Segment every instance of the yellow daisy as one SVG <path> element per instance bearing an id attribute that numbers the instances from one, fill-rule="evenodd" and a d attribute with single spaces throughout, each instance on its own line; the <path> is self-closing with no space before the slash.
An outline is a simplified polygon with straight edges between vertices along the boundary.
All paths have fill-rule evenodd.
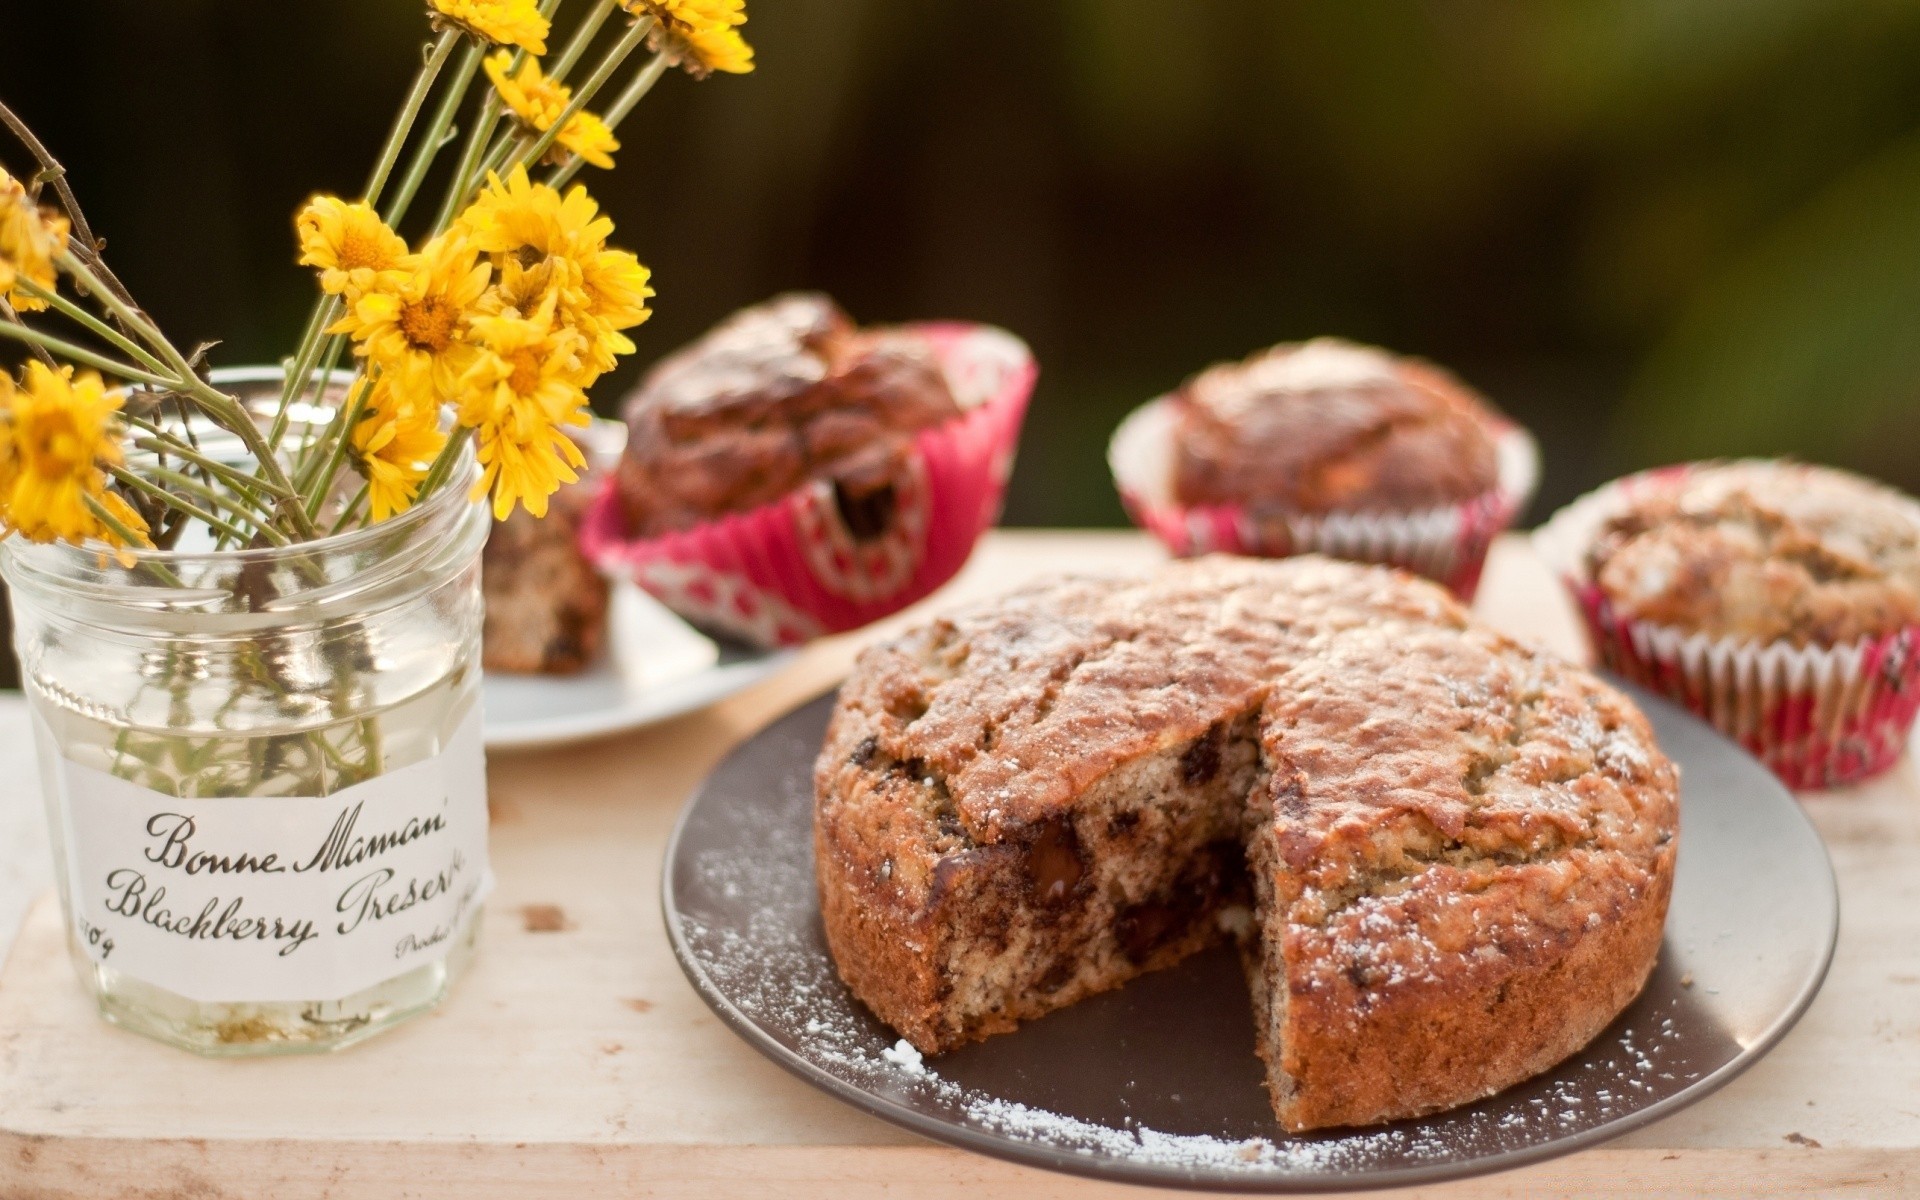
<path id="1" fill-rule="evenodd" d="M 300 265 L 319 268 L 321 288 L 329 294 L 345 296 L 349 304 L 382 281 L 394 282 L 400 275 L 409 253 L 406 243 L 364 202 L 349 203 L 324 194 L 311 200 L 295 218 L 301 250 Z"/>
<path id="2" fill-rule="evenodd" d="M 0 517 L 9 533 L 16 532 L 37 543 L 64 540 L 78 545 L 94 539 L 119 547 L 128 543 L 96 515 L 89 501 L 99 504 L 145 545 L 146 523 L 124 499 L 108 490 L 105 466 L 124 462 L 117 414 L 122 404 L 122 393 L 106 387 L 98 375 L 90 371 L 76 375 L 70 366 L 55 370 L 38 361 L 28 361 L 22 385 L 0 389 L 0 481 Z"/>
<path id="3" fill-rule="evenodd" d="M 0 539 L 11 533 L 11 522 L 8 514 L 10 497 L 19 472 L 19 456 L 14 444 L 13 423 L 12 416 L 17 390 L 11 374 L 0 372 Z"/>
<path id="4" fill-rule="evenodd" d="M 597 216 L 597 206 L 577 187 L 571 203 L 565 202 L 553 188 L 531 183 L 524 167 L 517 165 L 505 181 L 490 173 L 488 183 L 456 222 L 478 248 L 491 256 L 495 270 L 492 286 L 482 306 L 489 314 L 529 316 L 552 297 L 566 312 L 586 306 L 587 297 L 581 285 L 581 269 L 573 257 L 582 246 L 592 246 L 611 229 L 611 222 Z"/>
<path id="5" fill-rule="evenodd" d="M 460 220 L 477 247 L 494 256 L 496 271 L 492 308 L 529 314 L 549 297 L 555 299 L 559 323 L 578 331 L 586 341 L 581 358 L 587 369 L 582 385 L 613 367 L 615 358 L 635 348 L 619 331 L 643 322 L 651 313 L 645 301 L 653 295 L 648 270 L 631 254 L 605 245 L 614 228 L 582 186 L 573 188 L 563 197 L 549 185 L 531 183 L 524 169 L 517 166 L 504 182 L 494 175 Z"/>
<path id="6" fill-rule="evenodd" d="M 367 481 L 371 519 L 376 524 L 411 507 L 422 481 L 448 439 L 440 427 L 438 407 L 399 403 L 383 378 L 371 384 L 363 380 L 360 386 L 374 389 L 351 436 L 354 465 Z"/>
<path id="7" fill-rule="evenodd" d="M 618 329 L 630 328 L 646 321 L 652 314 L 646 301 L 656 294 L 650 285 L 651 271 L 631 253 L 617 248 L 600 247 L 582 258 L 583 287 L 587 295 L 592 315 Z"/>
<path id="8" fill-rule="evenodd" d="M 429 0 L 437 24 L 443 20 L 469 33 L 499 45 L 516 46 L 535 54 L 546 54 L 546 37 L 550 30 L 550 20 L 541 13 L 536 0 Z"/>
<path id="9" fill-rule="evenodd" d="M 473 359 L 473 349 L 465 339 L 466 325 L 486 291 L 491 270 L 464 236 L 453 233 L 438 237 L 404 263 L 404 272 L 397 280 L 365 293 L 329 332 L 351 334 L 357 352 L 379 368 L 402 403 L 432 406 L 452 396 Z"/>
<path id="10" fill-rule="evenodd" d="M 29 294 L 20 285 L 24 280 L 50 292 L 57 284 L 54 260 L 68 248 L 69 224 L 65 216 L 36 205 L 19 182 L 0 168 L 0 296 L 18 311 L 40 311 L 47 303 Z"/>
<path id="11" fill-rule="evenodd" d="M 653 17 L 657 24 L 649 42 L 697 77 L 715 71 L 742 74 L 753 71 L 753 51 L 738 30 L 747 18 L 743 0 L 621 0 L 622 6 L 635 15 Z"/>
<path id="12" fill-rule="evenodd" d="M 584 187 L 576 186 L 564 197 L 549 185 L 532 183 L 525 167 L 517 164 L 504 180 L 490 172 L 486 185 L 459 218 L 478 251 L 527 259 L 527 251 L 540 258 L 569 254 L 602 245 L 615 228 L 612 221 L 602 215 Z"/>
<path id="13" fill-rule="evenodd" d="M 480 350 L 464 384 L 456 419 L 475 431 L 476 458 L 484 471 L 474 497 L 491 492 L 494 516 L 503 521 L 518 504 L 537 518 L 546 515 L 549 497 L 564 483 L 576 481 L 585 458 L 564 428 L 589 423 L 585 394 L 573 380 L 579 372 L 579 337 L 571 330 L 555 327 L 552 299 L 531 317 L 505 316 L 475 318 L 473 331 Z"/>
<path id="14" fill-rule="evenodd" d="M 571 98 L 571 88 L 545 77 L 537 60 L 525 59 L 517 75 L 511 73 L 512 54 L 502 51 L 488 57 L 482 65 L 505 106 L 526 126 L 544 134 L 563 114 Z M 613 167 L 612 153 L 621 147 L 611 130 L 600 117 L 583 109 L 566 120 L 547 156 L 549 161 L 563 161 L 569 151 L 588 163 L 604 169 Z"/>

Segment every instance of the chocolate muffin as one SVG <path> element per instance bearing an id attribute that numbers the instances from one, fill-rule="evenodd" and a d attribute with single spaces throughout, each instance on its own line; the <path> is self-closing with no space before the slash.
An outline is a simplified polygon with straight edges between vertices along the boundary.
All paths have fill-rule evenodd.
<path id="1" fill-rule="evenodd" d="M 1641 990 L 1658 953 L 1676 853 L 1677 776 L 1632 703 L 1585 671 L 1478 626 L 1443 590 L 1395 572 L 1305 556 L 1274 562 L 1212 557 L 1177 562 L 1142 580 L 1056 580 L 919 628 L 864 653 L 842 691 L 816 769 L 816 863 L 825 931 L 842 978 L 871 1009 L 924 1053 L 937 1053 L 1008 1029 L 1229 938 L 1240 942 L 1252 990 L 1261 1054 L 1277 1119 L 1290 1130 L 1375 1123 L 1468 1103 L 1550 1067 L 1597 1035 Z"/>
<path id="2" fill-rule="evenodd" d="M 1175 411 L 1174 499 L 1184 505 L 1233 505 L 1294 515 L 1371 511 L 1414 512 L 1463 503 L 1493 491 L 1499 484 L 1499 461 L 1489 411 L 1482 400 L 1458 380 L 1435 366 L 1336 338 L 1274 346 L 1239 363 L 1216 365 L 1193 378 L 1169 398 Z"/>
<path id="3" fill-rule="evenodd" d="M 876 536 L 888 526 L 892 490 L 913 434 L 960 413 L 943 372 L 928 346 L 908 332 L 857 328 L 828 297 L 795 292 L 739 312 L 653 369 L 625 407 L 630 436 L 616 480 L 630 538 L 654 537 L 769 503 L 815 480 L 831 481 L 848 527 L 857 536 Z"/>
<path id="4" fill-rule="evenodd" d="M 1587 570 L 1617 616 L 1736 640 L 1836 646 L 1920 625 L 1920 505 L 1892 490 L 1844 471 L 1786 462 L 1704 464 L 1642 482 L 1624 493 L 1625 505 L 1598 529 L 1588 553 Z"/>

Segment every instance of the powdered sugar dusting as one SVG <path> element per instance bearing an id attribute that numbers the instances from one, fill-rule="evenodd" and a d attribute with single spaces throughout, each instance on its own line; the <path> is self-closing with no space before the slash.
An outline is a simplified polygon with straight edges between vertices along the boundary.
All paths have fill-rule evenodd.
<path id="1" fill-rule="evenodd" d="M 921 1076 L 926 1074 L 923 1057 L 918 1049 L 904 1039 L 900 1039 L 895 1045 L 881 1052 L 881 1057 L 910 1075 Z"/>
<path id="2" fill-rule="evenodd" d="M 1192 1114 L 1192 1127 L 1138 1119 L 1124 1095 L 1098 1112 L 1061 1112 L 1043 1102 L 1042 1080 L 1026 1095 L 1011 1086 L 987 1091 L 953 1074 L 965 1065 L 950 1057 L 928 1061 L 854 1001 L 833 970 L 819 925 L 810 845 L 811 793 L 804 771 L 790 770 L 776 795 L 755 784 L 752 799 L 700 804 L 680 853 L 672 864 L 675 907 L 691 965 L 728 1007 L 786 1051 L 887 1111 L 927 1118 L 1033 1152 L 1029 1162 L 1048 1152 L 1099 1170 L 1141 1179 L 1288 1183 L 1392 1179 L 1393 1173 L 1483 1160 L 1579 1136 L 1626 1117 L 1724 1064 L 1732 1051 L 1680 1011 L 1684 988 L 1652 988 L 1669 999 L 1645 998 L 1582 1054 L 1551 1073 L 1471 1106 L 1382 1128 L 1289 1138 L 1275 1127 L 1224 1128 L 1202 1101 L 1192 1109 L 1159 1107 Z M 762 736 L 762 761 L 810 762 L 825 713 L 806 709 Z M 1047 1026 L 1042 1023 L 969 1052 L 975 1056 L 1000 1049 L 1019 1056 Z M 1174 1085 L 1140 1076 L 1138 1095 Z"/>

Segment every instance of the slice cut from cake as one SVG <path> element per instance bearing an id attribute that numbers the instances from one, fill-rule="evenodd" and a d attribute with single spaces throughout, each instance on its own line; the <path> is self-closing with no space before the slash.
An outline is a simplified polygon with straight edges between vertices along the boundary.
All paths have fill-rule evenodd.
<path id="1" fill-rule="evenodd" d="M 1385 570 L 1304 558 L 1272 562 L 1214 558 L 1173 564 L 1145 580 L 1058 580 L 921 628 L 866 652 L 843 690 L 816 769 L 816 852 L 824 925 L 840 973 L 858 997 L 923 1052 L 936 1053 L 999 1032 L 1233 936 L 1244 949 L 1276 1116 L 1290 1130 L 1378 1122 L 1470 1102 L 1553 1065 L 1595 1036 L 1642 988 L 1659 948 L 1675 852 L 1677 778 L 1636 708 L 1588 673 L 1479 627 L 1440 589 Z"/>

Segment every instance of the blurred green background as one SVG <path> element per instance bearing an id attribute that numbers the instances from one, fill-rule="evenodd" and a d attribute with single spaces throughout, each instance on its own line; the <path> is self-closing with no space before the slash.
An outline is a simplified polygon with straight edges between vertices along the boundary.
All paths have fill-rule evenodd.
<path id="1" fill-rule="evenodd" d="M 1920 170 L 1920 4 L 1892 0 L 1276 2 L 1272 0 L 749 0 L 759 71 L 745 78 L 669 76 L 623 129 L 619 171 L 586 179 L 654 274 L 659 296 L 633 365 L 601 384 L 595 405 L 610 412 L 641 367 L 738 307 L 795 285 L 827 288 L 862 320 L 955 317 L 1002 323 L 1032 343 L 1044 370 L 1008 503 L 1009 524 L 1119 524 L 1103 458 L 1106 435 L 1125 412 L 1202 366 L 1280 340 L 1335 332 L 1448 363 L 1541 437 L 1547 471 L 1535 518 L 1601 480 L 1642 465 L 1713 454 L 1800 454 L 1920 488 Z M 293 261 L 291 213 L 311 191 L 358 188 L 424 41 L 420 6 L 401 0 L 96 0 L 7 6 L 5 97 L 63 157 L 117 268 L 178 340 L 219 339 L 218 363 L 267 362 L 288 351 L 312 291 Z"/>

